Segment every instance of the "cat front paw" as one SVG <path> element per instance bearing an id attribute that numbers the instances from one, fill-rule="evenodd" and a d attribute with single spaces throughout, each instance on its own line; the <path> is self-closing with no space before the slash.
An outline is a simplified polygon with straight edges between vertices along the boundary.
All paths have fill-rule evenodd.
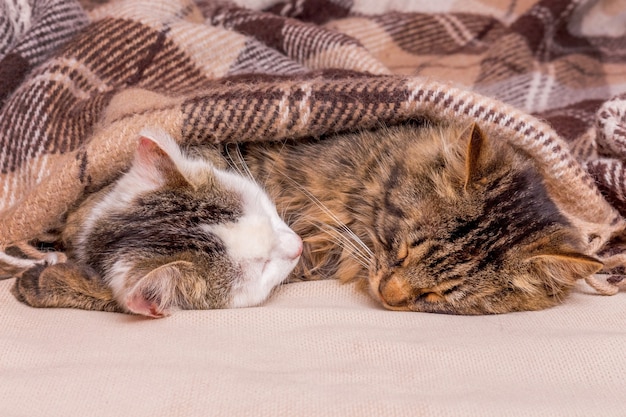
<path id="1" fill-rule="evenodd" d="M 33 307 L 46 307 L 47 301 L 45 295 L 42 294 L 39 281 L 43 271 L 49 266 L 45 263 L 36 264 L 16 277 L 16 281 L 11 289 L 11 291 L 18 301 Z"/>
<path id="2" fill-rule="evenodd" d="M 33 307 L 42 308 L 75 308 L 89 310 L 116 312 L 122 311 L 113 299 L 110 289 L 104 285 L 92 269 L 70 262 L 52 264 L 44 263 L 35 265 L 18 276 L 11 291 L 18 301 Z"/>

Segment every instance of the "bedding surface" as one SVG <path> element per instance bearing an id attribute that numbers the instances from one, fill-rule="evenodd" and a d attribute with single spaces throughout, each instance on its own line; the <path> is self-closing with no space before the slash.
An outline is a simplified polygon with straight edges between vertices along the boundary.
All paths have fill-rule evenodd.
<path id="1" fill-rule="evenodd" d="M 9 295 L 11 280 L 0 282 L 0 414 L 4 417 L 31 416 L 229 416 L 495 416 L 624 416 L 623 378 L 626 368 L 623 350 L 626 345 L 624 293 L 609 298 L 591 294 L 584 286 L 564 305 L 540 312 L 474 317 L 384 311 L 351 287 L 332 281 L 285 284 L 263 307 L 245 309 L 179 312 L 164 320 L 146 320 L 121 314 L 55 309 L 41 311 L 20 304 Z"/>

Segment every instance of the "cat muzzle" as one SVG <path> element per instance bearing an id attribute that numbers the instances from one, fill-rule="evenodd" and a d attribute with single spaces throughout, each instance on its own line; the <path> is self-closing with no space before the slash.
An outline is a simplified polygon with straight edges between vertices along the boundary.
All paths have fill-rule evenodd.
<path id="1" fill-rule="evenodd" d="M 397 275 L 386 273 L 380 270 L 377 274 L 370 278 L 370 289 L 372 294 L 386 309 L 393 310 L 400 310 L 405 311 L 409 310 L 409 302 L 411 295 L 411 288 L 409 283 Z"/>

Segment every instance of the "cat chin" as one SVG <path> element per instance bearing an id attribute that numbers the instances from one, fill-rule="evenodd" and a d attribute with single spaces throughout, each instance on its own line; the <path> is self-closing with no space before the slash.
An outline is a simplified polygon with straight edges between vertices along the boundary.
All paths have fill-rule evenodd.
<path id="1" fill-rule="evenodd" d="M 279 259 L 267 261 L 262 265 L 243 265 L 244 274 L 243 283 L 232 290 L 232 298 L 228 308 L 234 308 L 251 307 L 261 304 L 268 298 L 272 291 L 286 279 L 297 264 L 299 260 L 299 256 L 291 259 Z"/>

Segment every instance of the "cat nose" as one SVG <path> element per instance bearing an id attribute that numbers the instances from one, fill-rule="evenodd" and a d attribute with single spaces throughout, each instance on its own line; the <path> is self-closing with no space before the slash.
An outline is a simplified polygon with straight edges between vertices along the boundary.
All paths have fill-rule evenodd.
<path id="1" fill-rule="evenodd" d="M 285 249 L 285 254 L 288 260 L 294 260 L 298 259 L 301 255 L 303 250 L 303 243 L 300 237 L 294 233 L 290 233 L 283 237 L 283 246 Z"/>
<path id="2" fill-rule="evenodd" d="M 291 259 L 295 260 L 301 256 L 303 249 L 303 245 L 302 240 L 298 237 L 296 236 L 298 244 L 295 246 L 295 249 L 292 253 L 292 255 Z"/>
<path id="3" fill-rule="evenodd" d="M 385 280 L 381 280 L 379 287 L 379 294 L 386 306 L 397 308 L 400 307 L 407 306 L 409 298 L 411 295 L 411 287 L 407 280 L 395 275 L 393 275 Z"/>

